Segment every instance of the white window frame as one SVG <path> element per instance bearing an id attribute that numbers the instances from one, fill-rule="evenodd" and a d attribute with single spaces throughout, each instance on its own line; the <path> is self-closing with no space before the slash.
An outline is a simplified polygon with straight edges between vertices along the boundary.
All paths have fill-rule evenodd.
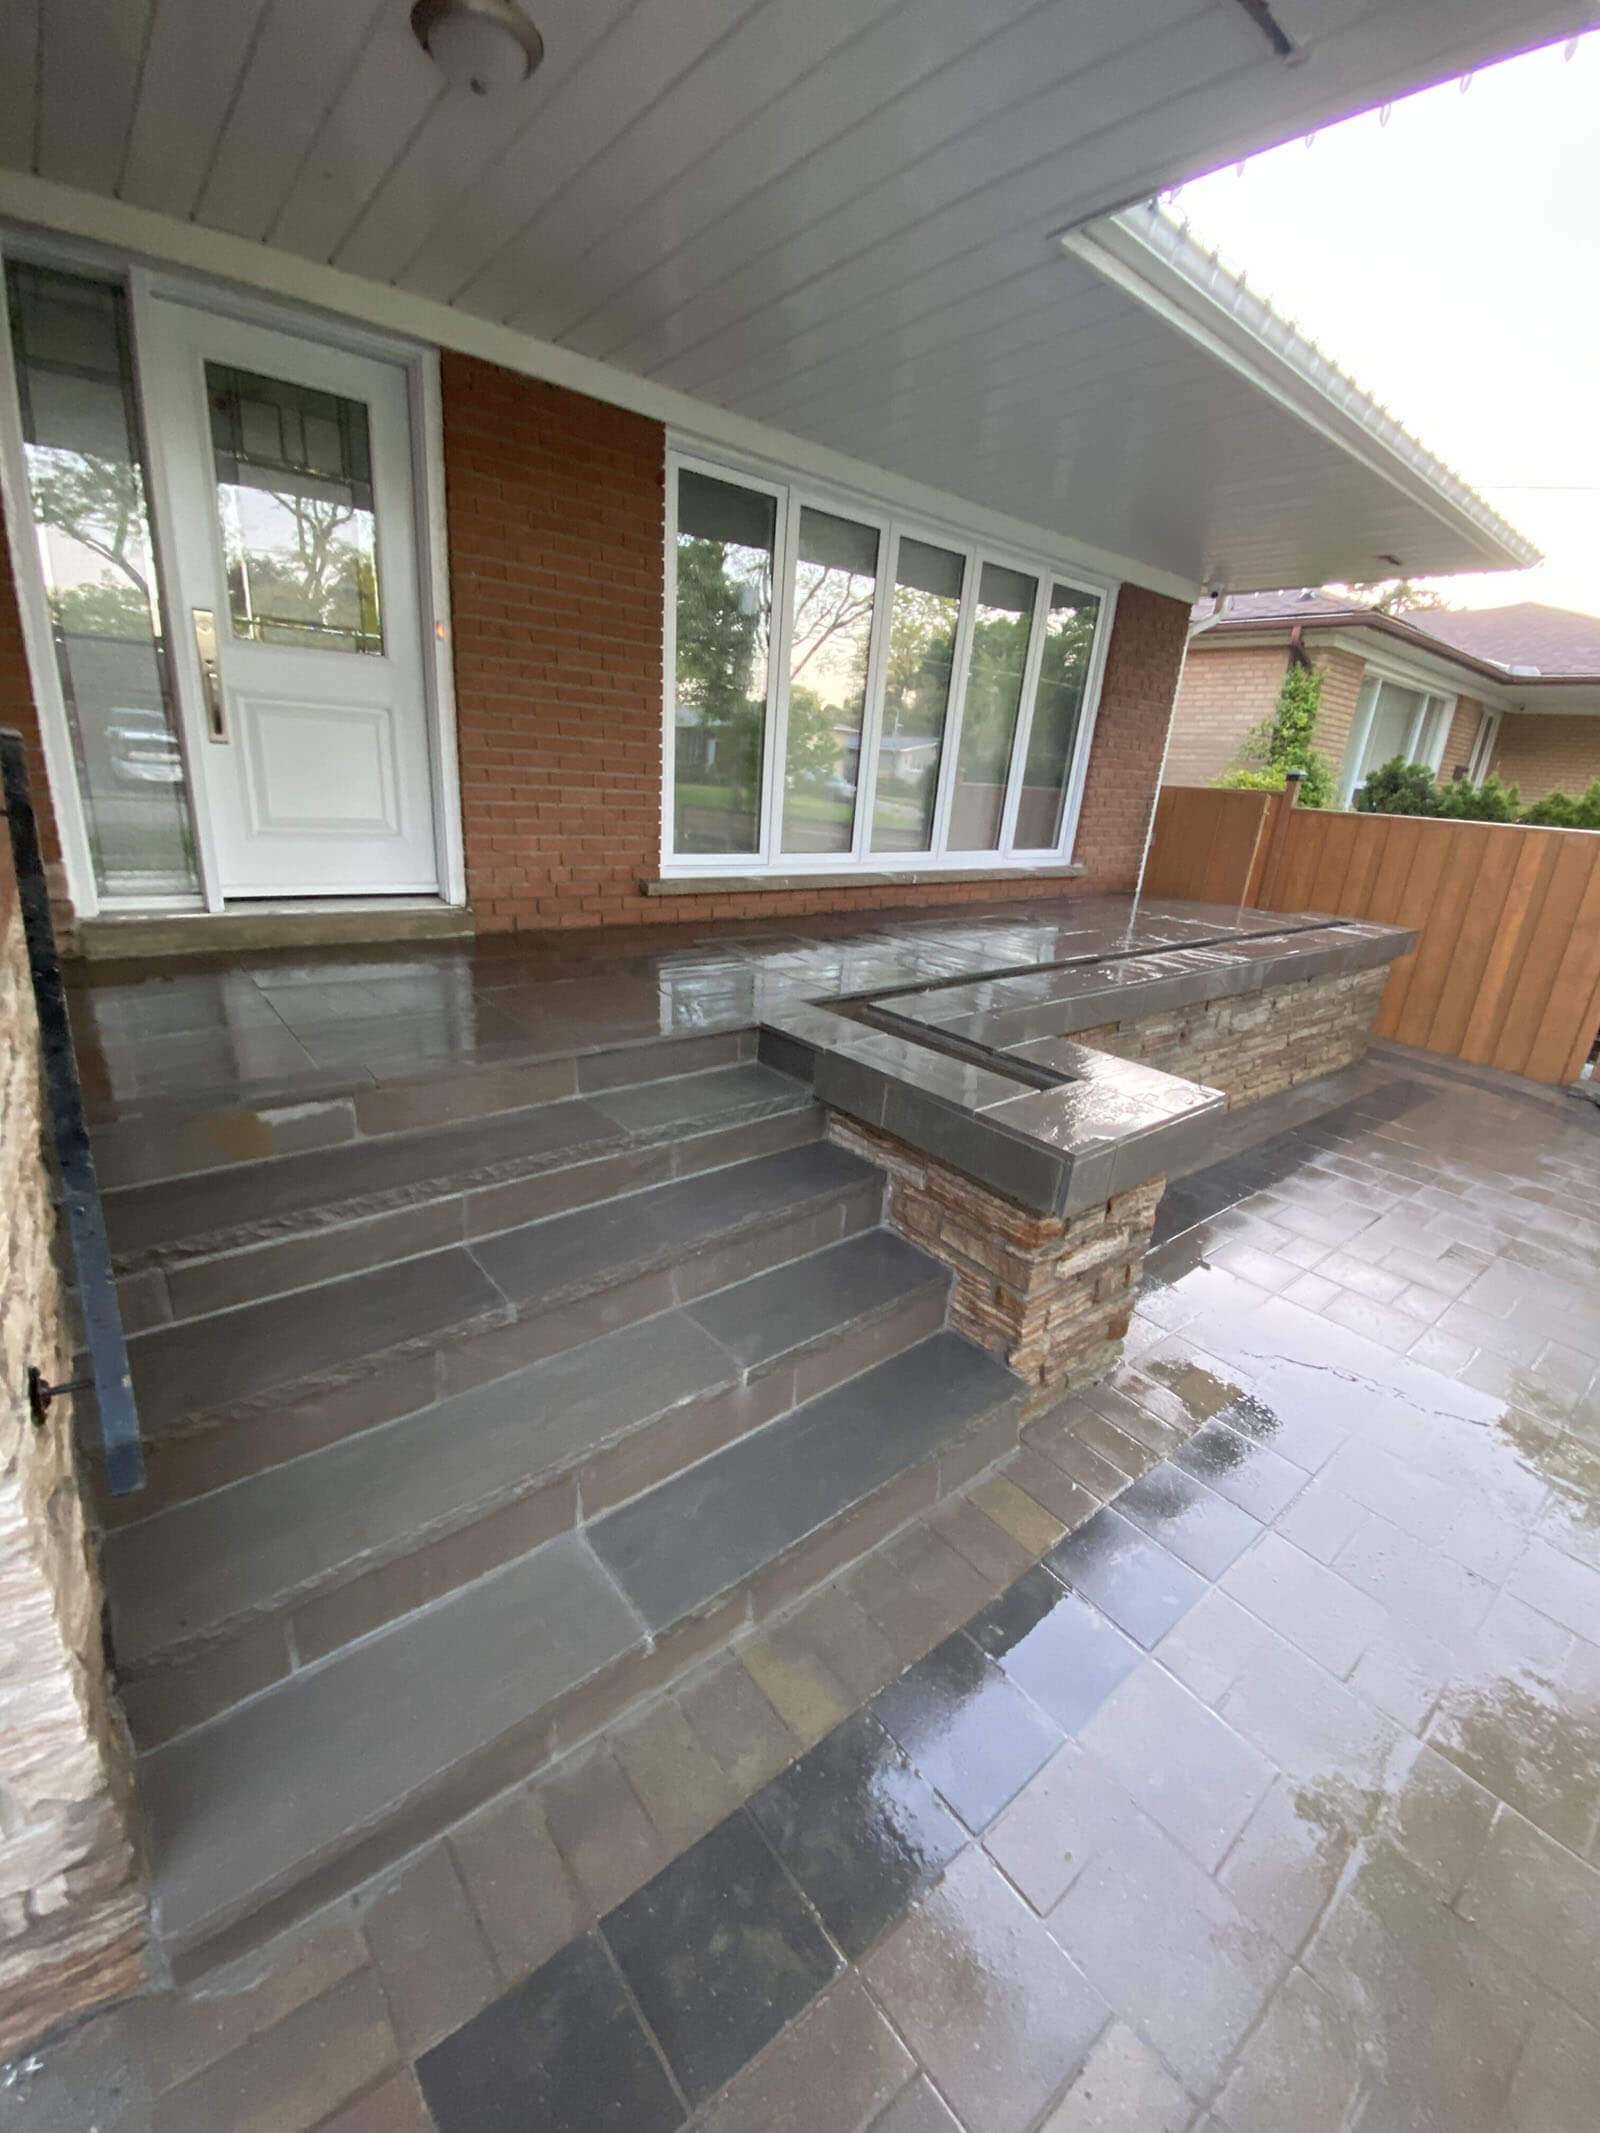
<path id="1" fill-rule="evenodd" d="M 1468 780 L 1474 784 L 1481 784 L 1489 772 L 1503 717 L 1503 711 L 1485 706 L 1481 710 L 1478 725 L 1468 760 Z"/>
<path id="2" fill-rule="evenodd" d="M 1016 550 L 933 519 L 903 515 L 879 499 L 818 485 L 801 475 L 729 457 L 710 458 L 691 446 L 669 441 L 666 465 L 663 649 L 663 766 L 659 862 L 663 877 L 785 878 L 802 875 L 1059 871 L 1073 853 L 1116 604 L 1117 583 L 1040 551 Z M 676 576 L 679 476 L 684 470 L 769 495 L 776 500 L 769 669 L 756 852 L 726 854 L 674 852 L 676 722 Z M 800 513 L 807 506 L 872 528 L 878 534 L 878 562 L 850 850 L 786 854 L 782 842 L 790 652 Z M 963 577 L 929 848 L 919 852 L 874 852 L 871 847 L 888 641 L 901 542 L 907 537 L 961 556 Z M 985 562 L 1023 573 L 1037 581 L 1020 702 L 1008 769 L 997 850 L 952 852 L 947 846 L 979 583 Z M 1057 584 L 1098 599 L 1099 609 L 1072 761 L 1068 767 L 1060 838 L 1049 848 L 1020 848 L 1013 843 L 1051 598 Z"/>
<path id="3" fill-rule="evenodd" d="M 1369 664 L 1363 675 L 1339 784 L 1340 805 L 1349 808 L 1365 781 L 1357 775 L 1369 741 L 1381 686 L 1387 684 L 1421 696 L 1421 703 L 1410 724 L 1404 750 L 1406 760 L 1424 763 L 1437 778 L 1459 699 L 1418 674 L 1404 669 Z M 1438 721 L 1433 741 L 1425 753 L 1417 753 L 1430 718 L 1437 716 Z"/>

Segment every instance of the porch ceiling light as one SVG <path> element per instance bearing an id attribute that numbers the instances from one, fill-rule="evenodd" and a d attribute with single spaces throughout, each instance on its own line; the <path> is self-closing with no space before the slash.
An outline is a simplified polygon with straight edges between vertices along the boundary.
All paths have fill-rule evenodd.
<path id="1" fill-rule="evenodd" d="M 481 97 L 516 87 L 528 79 L 542 61 L 544 50 L 542 35 L 528 16 L 511 0 L 416 0 L 409 19 L 415 36 L 450 83 Z"/>

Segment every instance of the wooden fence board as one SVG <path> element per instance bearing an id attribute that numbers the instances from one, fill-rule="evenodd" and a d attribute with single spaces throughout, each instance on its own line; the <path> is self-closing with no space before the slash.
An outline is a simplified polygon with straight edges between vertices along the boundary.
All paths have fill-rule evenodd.
<path id="1" fill-rule="evenodd" d="M 1151 893 L 1216 902 L 1236 901 L 1259 866 L 1254 894 L 1268 909 L 1317 911 L 1415 928 L 1418 950 L 1395 963 L 1380 1006 L 1377 1032 L 1423 1048 L 1558 1084 L 1576 1077 L 1600 1026 L 1600 833 L 1293 809 L 1285 815 L 1273 865 L 1265 864 L 1274 796 L 1195 788 L 1168 788 L 1161 797 L 1147 883 Z"/>

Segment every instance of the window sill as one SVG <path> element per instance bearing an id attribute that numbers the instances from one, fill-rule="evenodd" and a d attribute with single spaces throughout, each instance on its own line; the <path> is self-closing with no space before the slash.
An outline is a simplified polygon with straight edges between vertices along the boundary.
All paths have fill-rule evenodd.
<path id="1" fill-rule="evenodd" d="M 1088 872 L 1085 864 L 1053 860 L 1033 865 L 971 868 L 935 867 L 881 871 L 796 872 L 787 874 L 745 873 L 664 876 L 642 880 L 640 889 L 648 897 L 699 896 L 715 894 L 745 894 L 843 888 L 881 888 L 971 884 L 1081 878 Z"/>

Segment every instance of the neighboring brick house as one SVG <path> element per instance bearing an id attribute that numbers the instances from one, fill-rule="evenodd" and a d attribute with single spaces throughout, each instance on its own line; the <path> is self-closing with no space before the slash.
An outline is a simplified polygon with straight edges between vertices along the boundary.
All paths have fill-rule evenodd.
<path id="1" fill-rule="evenodd" d="M 1204 625 L 1192 639 L 1177 702 L 1164 783 L 1204 784 L 1242 761 L 1252 730 L 1271 717 L 1286 670 L 1296 660 L 1307 660 L 1325 675 L 1316 744 L 1336 770 L 1338 796 L 1345 805 L 1370 768 L 1400 752 L 1430 765 L 1441 779 L 1497 773 L 1529 803 L 1558 788 L 1575 795 L 1600 775 L 1600 618 L 1528 602 L 1482 611 L 1431 610 L 1394 615 L 1335 594 L 1309 590 L 1244 594 L 1226 602 L 1220 619 L 1210 598 L 1196 605 L 1195 620 Z"/>

